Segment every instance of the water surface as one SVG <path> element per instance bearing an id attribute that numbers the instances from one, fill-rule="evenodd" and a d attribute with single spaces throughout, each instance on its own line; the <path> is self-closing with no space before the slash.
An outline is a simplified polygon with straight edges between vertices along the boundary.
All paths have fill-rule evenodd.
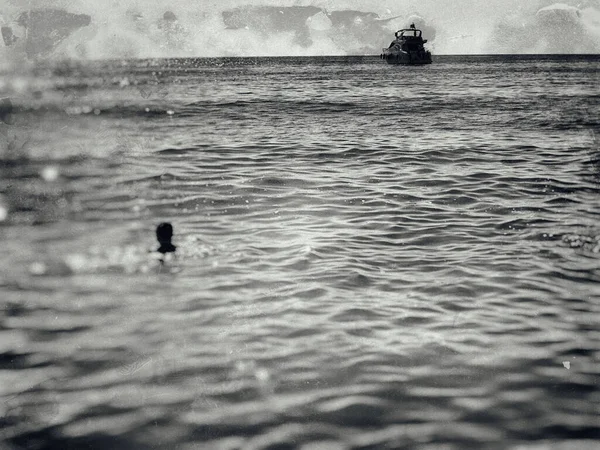
<path id="1" fill-rule="evenodd" d="M 11 98 L 0 123 L 0 236 L 5 255 L 0 261 L 0 409 L 3 438 L 9 448 L 217 449 L 534 448 L 595 448 L 599 434 L 600 292 L 600 239 L 599 56 L 437 57 L 430 67 L 392 67 L 375 58 L 290 58 L 112 61 L 47 65 L 16 69 L 0 76 L 0 96 Z M 163 220 L 174 223 L 178 258 L 163 265 L 156 261 L 154 227 Z"/>

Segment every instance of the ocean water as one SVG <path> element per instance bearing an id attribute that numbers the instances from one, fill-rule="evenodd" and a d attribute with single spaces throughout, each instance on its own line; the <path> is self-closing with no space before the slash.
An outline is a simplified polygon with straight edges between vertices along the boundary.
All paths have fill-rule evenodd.
<path id="1" fill-rule="evenodd" d="M 425 67 L 390 66 L 375 57 L 143 60 L 60 63 L 5 69 L 0 76 L 0 237 L 0 436 L 5 449 L 332 449 L 597 448 L 600 437 L 600 169 L 600 56 L 447 56 Z M 164 220 L 174 224 L 177 256 L 161 264 L 155 254 L 154 227 Z"/>

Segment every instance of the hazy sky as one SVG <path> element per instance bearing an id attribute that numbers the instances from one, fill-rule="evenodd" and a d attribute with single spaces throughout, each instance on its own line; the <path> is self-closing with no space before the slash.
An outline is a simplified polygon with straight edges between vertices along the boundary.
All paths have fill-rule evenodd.
<path id="1" fill-rule="evenodd" d="M 333 30 L 320 32 L 311 29 L 309 45 L 304 41 L 299 45 L 293 29 L 287 30 L 260 29 L 256 19 L 246 30 L 226 30 L 221 15 L 223 10 L 246 5 L 299 6 L 313 5 L 331 11 L 349 9 L 376 13 L 381 17 L 419 15 L 436 30 L 435 40 L 431 42 L 433 53 L 479 53 L 594 52 L 600 50 L 600 0 L 563 0 L 559 3 L 580 7 L 583 12 L 582 16 L 560 17 L 558 21 L 544 23 L 535 14 L 540 8 L 558 3 L 551 0 L 281 0 L 247 0 L 0 0 L 0 12 L 5 23 L 30 4 L 32 8 L 63 8 L 71 12 L 90 14 L 93 24 L 85 30 L 79 30 L 63 42 L 59 50 L 68 56 L 74 52 L 87 57 L 108 57 L 116 55 L 126 57 L 173 56 L 174 51 L 182 52 L 180 56 L 273 55 L 297 54 L 314 55 L 352 53 L 367 47 L 377 48 L 385 42 L 388 30 L 380 27 L 371 37 L 368 33 L 374 30 L 344 30 L 348 34 L 341 36 Z M 175 37 L 181 41 L 177 50 L 165 47 L 163 39 L 156 30 L 156 23 L 167 10 L 175 12 L 185 33 Z M 582 38 L 559 47 L 545 36 L 572 31 Z M 136 25 L 131 21 L 133 11 L 144 18 Z M 395 26 L 402 26 L 402 22 L 388 23 L 390 38 Z"/>

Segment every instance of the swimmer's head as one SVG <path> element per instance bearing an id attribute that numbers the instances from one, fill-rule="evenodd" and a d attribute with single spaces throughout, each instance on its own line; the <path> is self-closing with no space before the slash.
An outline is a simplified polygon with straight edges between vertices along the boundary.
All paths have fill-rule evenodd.
<path id="1" fill-rule="evenodd" d="M 159 243 L 170 243 L 172 239 L 173 233 L 173 226 L 169 223 L 162 223 L 157 226 L 156 233 L 157 239 Z"/>
<path id="2" fill-rule="evenodd" d="M 171 224 L 166 222 L 158 225 L 156 232 L 156 236 L 160 246 L 158 250 L 159 252 L 164 253 L 175 252 L 176 248 L 171 242 L 173 234 L 173 228 Z"/>

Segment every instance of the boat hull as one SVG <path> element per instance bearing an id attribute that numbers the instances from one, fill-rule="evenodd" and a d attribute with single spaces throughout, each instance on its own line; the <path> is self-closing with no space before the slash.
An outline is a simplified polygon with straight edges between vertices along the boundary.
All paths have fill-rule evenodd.
<path id="1" fill-rule="evenodd" d="M 401 51 L 399 52 L 385 52 L 381 54 L 381 58 L 385 60 L 389 64 L 398 65 L 418 65 L 431 64 L 432 62 L 431 54 L 428 52 L 405 52 Z"/>

